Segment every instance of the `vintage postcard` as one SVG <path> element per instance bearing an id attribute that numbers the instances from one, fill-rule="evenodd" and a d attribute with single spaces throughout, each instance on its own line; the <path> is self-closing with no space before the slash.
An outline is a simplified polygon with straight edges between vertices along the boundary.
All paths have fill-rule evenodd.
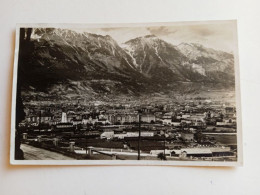
<path id="1" fill-rule="evenodd" d="M 243 162 L 238 54 L 237 35 L 237 21 L 206 21 L 200 22 L 156 23 L 132 24 L 18 24 L 16 31 L 16 44 L 13 77 L 11 141 L 10 160 L 11 164 L 36 165 L 181 165 L 204 166 L 241 166 Z"/>

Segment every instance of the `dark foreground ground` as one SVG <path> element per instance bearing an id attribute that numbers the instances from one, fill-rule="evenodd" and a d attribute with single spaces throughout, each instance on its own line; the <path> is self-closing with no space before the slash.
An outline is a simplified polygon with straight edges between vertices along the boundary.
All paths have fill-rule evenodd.
<path id="1" fill-rule="evenodd" d="M 20 146 L 24 153 L 24 159 L 27 160 L 76 160 L 72 158 L 71 158 L 61 154 L 54 152 L 39 148 L 34 147 L 29 145 L 23 144 Z"/>

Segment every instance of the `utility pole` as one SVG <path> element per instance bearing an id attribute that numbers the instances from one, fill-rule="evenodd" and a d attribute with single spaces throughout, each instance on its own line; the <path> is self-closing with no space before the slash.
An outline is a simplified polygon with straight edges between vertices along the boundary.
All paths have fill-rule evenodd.
<path id="1" fill-rule="evenodd" d="M 39 115 L 39 127 L 41 123 L 41 113 L 42 115 L 41 110 L 40 108 Z"/>
<path id="2" fill-rule="evenodd" d="M 166 156 L 165 157 L 166 144 L 166 130 L 164 130 L 164 159 Z"/>
<path id="3" fill-rule="evenodd" d="M 138 117 L 139 115 L 139 131 L 138 144 L 138 160 L 140 160 L 140 149 L 141 135 L 141 114 L 139 113 Z"/>

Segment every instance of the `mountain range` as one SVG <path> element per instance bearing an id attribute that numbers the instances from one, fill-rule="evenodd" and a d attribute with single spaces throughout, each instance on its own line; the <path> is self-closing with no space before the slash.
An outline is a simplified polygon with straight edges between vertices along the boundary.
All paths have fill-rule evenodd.
<path id="1" fill-rule="evenodd" d="M 55 28 L 35 28 L 29 36 L 20 43 L 19 64 L 19 81 L 24 94 L 34 94 L 39 93 L 47 95 L 57 95 L 63 97 L 82 95 L 91 97 L 110 94 L 117 95 L 123 94 L 128 95 L 139 95 L 157 92 L 164 92 L 181 91 L 185 89 L 195 89 L 207 88 L 214 88 L 225 89 L 234 88 L 235 79 L 234 74 L 234 56 L 230 53 L 220 51 L 205 47 L 203 45 L 192 43 L 182 43 L 178 45 L 171 44 L 153 35 L 149 35 L 132 39 L 122 44 L 117 43 L 112 37 L 108 35 L 104 36 L 85 32 L 81 33 L 71 30 Z"/>

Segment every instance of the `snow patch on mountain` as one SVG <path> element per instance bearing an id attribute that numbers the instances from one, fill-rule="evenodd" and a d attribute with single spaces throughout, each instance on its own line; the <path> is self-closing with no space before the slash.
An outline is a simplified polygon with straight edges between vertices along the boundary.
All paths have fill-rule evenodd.
<path id="1" fill-rule="evenodd" d="M 154 46 L 155 52 L 155 53 L 159 59 L 163 62 L 162 58 L 159 56 L 158 51 L 158 46 L 156 46 L 155 48 Z"/>
<path id="2" fill-rule="evenodd" d="M 134 54 L 134 48 L 129 45 L 123 43 L 122 45 L 121 43 L 121 46 L 127 53 L 132 59 L 133 63 L 136 68 L 139 67 L 139 66 L 136 61 L 135 57 L 133 56 Z"/>
<path id="3" fill-rule="evenodd" d="M 177 51 L 178 50 L 187 57 L 192 60 L 196 60 L 198 57 L 211 58 L 219 61 L 222 60 L 226 59 L 228 57 L 232 57 L 232 54 L 227 53 L 222 51 L 215 50 L 211 48 L 207 48 L 200 44 L 196 43 L 182 43 L 176 46 Z"/>
<path id="4" fill-rule="evenodd" d="M 206 76 L 206 72 L 204 68 L 200 65 L 194 63 L 193 62 L 192 67 L 194 70 L 195 71 L 204 76 Z"/>

